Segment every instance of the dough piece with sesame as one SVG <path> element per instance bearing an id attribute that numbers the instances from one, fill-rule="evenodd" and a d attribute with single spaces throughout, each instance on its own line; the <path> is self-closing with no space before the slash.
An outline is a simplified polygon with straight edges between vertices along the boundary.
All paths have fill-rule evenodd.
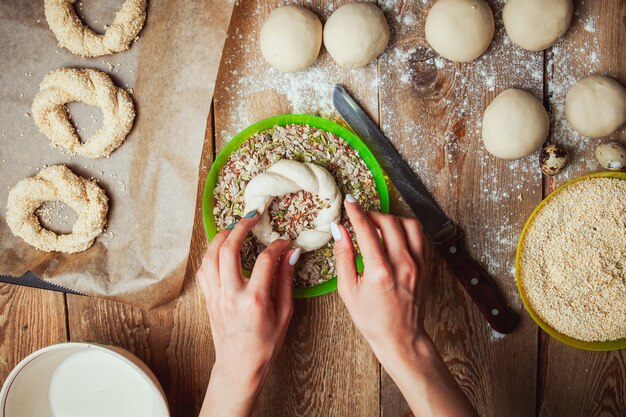
<path id="1" fill-rule="evenodd" d="M 132 42 L 137 36 L 141 30 L 145 21 L 146 15 L 147 0 L 126 0 L 116 15 L 112 25 L 108 27 L 103 35 L 98 34 L 84 24 L 77 15 L 73 5 L 76 0 L 44 0 L 44 6 L 45 16 L 50 28 L 55 35 L 60 46 L 69 50 L 73 53 L 85 57 L 97 57 L 127 50 Z"/>
<path id="2" fill-rule="evenodd" d="M 65 149 L 72 155 L 76 154 L 93 159 L 107 157 L 118 147 L 122 144 L 132 127 L 135 115 L 134 105 L 130 95 L 127 91 L 116 86 L 107 74 L 95 69 L 83 69 L 61 68 L 48 74 L 41 83 L 39 93 L 35 96 L 32 106 L 32 115 L 39 129 L 43 133 L 51 140 L 54 147 L 60 147 Z M 101 108 L 104 117 L 102 127 L 83 143 L 70 120 L 65 104 L 78 101 Z"/>
<path id="3" fill-rule="evenodd" d="M 98 186 L 95 181 L 91 181 L 76 175 L 67 167 L 63 165 L 53 165 L 43 169 L 33 177 L 26 178 L 17 183 L 9 192 L 6 217 L 7 223 L 14 235 L 20 237 L 27 243 L 42 251 L 70 253 L 81 252 L 91 247 L 96 237 L 100 235 L 105 227 L 108 208 L 108 199 L 103 189 Z M 58 234 L 43 227 L 36 214 L 36 210 L 48 201 L 59 201 L 64 203 L 75 211 L 78 217 L 70 234 Z"/>

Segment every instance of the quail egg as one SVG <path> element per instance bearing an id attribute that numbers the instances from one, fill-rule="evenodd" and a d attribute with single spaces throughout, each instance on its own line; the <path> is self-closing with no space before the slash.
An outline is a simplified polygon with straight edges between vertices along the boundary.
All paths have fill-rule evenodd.
<path id="1" fill-rule="evenodd" d="M 569 156 L 566 149 L 556 144 L 550 144 L 542 149 L 540 156 L 540 166 L 543 173 L 550 176 L 555 175 L 563 171 L 567 165 L 569 160 Z"/>
<path id="2" fill-rule="evenodd" d="M 598 145 L 595 150 L 595 155 L 596 159 L 602 168 L 614 171 L 618 171 L 626 168 L 626 146 L 616 142 L 612 142 Z"/>

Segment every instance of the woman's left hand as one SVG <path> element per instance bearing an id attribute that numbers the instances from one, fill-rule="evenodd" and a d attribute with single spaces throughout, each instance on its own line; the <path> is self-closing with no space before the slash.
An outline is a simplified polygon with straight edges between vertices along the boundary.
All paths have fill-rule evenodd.
<path id="1" fill-rule="evenodd" d="M 197 274 L 197 279 L 206 300 L 216 355 L 216 359 L 205 403 L 201 415 L 248 415 L 268 373 L 270 365 L 282 346 L 293 311 L 292 286 L 294 266 L 301 251 L 289 249 L 289 239 L 278 239 L 271 244 L 258 256 L 249 280 L 242 276 L 240 253 L 245 238 L 258 220 L 259 215 L 245 217 L 230 230 L 224 230 L 217 234 L 210 245 Z M 211 407 L 212 393 L 221 398 L 240 399 L 241 404 L 226 407 L 222 399 L 219 410 Z"/>

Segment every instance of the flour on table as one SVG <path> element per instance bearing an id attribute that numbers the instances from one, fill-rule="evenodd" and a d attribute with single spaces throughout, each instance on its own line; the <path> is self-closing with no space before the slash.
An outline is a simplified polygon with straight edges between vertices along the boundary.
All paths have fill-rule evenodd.
<path id="1" fill-rule="evenodd" d="M 584 30 L 591 33 L 595 33 L 596 31 L 596 23 L 594 17 L 590 16 L 591 17 L 588 17 L 584 24 Z"/>
<path id="2" fill-rule="evenodd" d="M 589 75 L 599 72 L 602 59 L 598 37 L 585 36 L 588 42 L 574 49 L 566 48 L 562 39 L 552 49 L 548 51 L 546 67 L 547 89 L 548 100 L 552 106 L 548 109 L 551 113 L 551 137 L 553 141 L 565 146 L 568 150 L 572 159 L 570 165 L 579 167 L 586 171 L 594 171 L 598 168 L 593 158 L 585 158 L 580 152 L 592 146 L 590 139 L 582 136 L 571 127 L 565 115 L 565 99 L 568 89 L 581 79 Z M 591 15 L 581 22 L 581 17 L 576 13 L 570 31 L 574 32 L 582 30 L 594 34 L 596 30 L 595 18 Z M 560 182 L 566 182 L 578 174 L 566 169 L 563 173 L 559 175 Z"/>
<path id="3" fill-rule="evenodd" d="M 546 93 L 551 104 L 552 140 L 569 148 L 585 146 L 586 140 L 570 128 L 565 117 L 564 102 L 566 92 L 579 78 L 595 71 L 602 59 L 597 38 L 588 36 L 589 42 L 576 51 L 576 55 L 585 57 L 585 62 L 576 61 L 562 39 L 548 52 L 545 64 L 543 52 L 532 53 L 515 46 L 507 36 L 502 23 L 501 8 L 505 2 L 498 0 L 494 16 L 496 27 L 492 44 L 484 55 L 470 64 L 461 66 L 445 60 L 432 51 L 423 38 L 423 26 L 427 10 L 435 0 L 421 0 L 412 5 L 398 0 L 377 1 L 389 21 L 392 33 L 390 45 L 376 63 L 349 72 L 338 68 L 324 50 L 313 66 L 303 73 L 283 74 L 265 65 L 257 48 L 258 32 L 242 34 L 238 29 L 233 36 L 239 39 L 232 54 L 224 57 L 226 61 L 246 56 L 244 77 L 232 71 L 233 85 L 224 86 L 229 101 L 239 103 L 232 111 L 220 136 L 226 142 L 244 128 L 257 121 L 253 98 L 267 94 L 277 94 L 284 102 L 284 112 L 315 114 L 335 120 L 339 119 L 332 105 L 332 92 L 335 85 L 343 83 L 349 75 L 351 84 L 382 94 L 418 84 L 423 76 L 419 69 L 432 69 L 441 77 L 445 76 L 452 85 L 436 99 L 450 125 L 439 131 L 434 131 L 408 118 L 400 118 L 394 108 L 380 106 L 382 130 L 404 155 L 412 155 L 407 161 L 429 188 L 442 190 L 442 180 L 453 184 L 472 172 L 446 168 L 453 164 L 457 155 L 472 155 L 476 165 L 464 169 L 483 170 L 477 188 L 477 199 L 489 205 L 491 216 L 497 216 L 500 225 L 485 231 L 484 225 L 494 223 L 484 213 L 477 213 L 468 228 L 480 231 L 484 244 L 471 248 L 490 274 L 513 280 L 515 275 L 513 261 L 519 232 L 522 226 L 517 213 L 513 213 L 511 200 L 522 202 L 526 196 L 541 197 L 541 174 L 537 153 L 519 161 L 501 161 L 488 154 L 476 138 L 480 138 L 482 114 L 486 105 L 502 90 L 512 87 L 523 88 L 540 99 L 544 96 L 544 63 L 547 73 Z M 569 31 L 597 32 L 597 23 L 594 17 L 576 16 Z M 305 2 L 325 22 L 335 8 L 331 3 L 320 9 Z M 463 121 L 466 135 L 474 140 L 460 140 L 454 132 L 454 122 Z M 513 173 L 504 185 L 496 176 L 496 167 L 503 167 Z M 366 107 L 377 108 L 374 94 L 367 98 L 358 97 Z M 445 158 L 444 173 L 433 167 L 442 151 Z M 574 151 L 572 165 L 581 165 L 581 158 Z M 558 179 L 565 179 L 572 175 L 567 169 Z M 422 153 L 411 152 L 419 142 Z M 256 18 L 261 18 L 263 9 L 255 10 Z M 467 201 L 470 210 L 476 201 Z"/>
<path id="4" fill-rule="evenodd" d="M 502 334 L 492 329 L 491 328 L 490 340 L 493 342 L 498 342 L 505 338 L 507 336 L 504 334 Z"/>

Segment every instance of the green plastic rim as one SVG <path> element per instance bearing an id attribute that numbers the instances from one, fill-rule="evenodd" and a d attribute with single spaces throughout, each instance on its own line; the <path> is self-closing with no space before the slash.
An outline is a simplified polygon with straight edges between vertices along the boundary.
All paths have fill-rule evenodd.
<path id="1" fill-rule="evenodd" d="M 227 143 L 217 156 L 207 177 L 203 194 L 203 202 L 202 206 L 204 227 L 210 241 L 218 233 L 213 214 L 213 192 L 218 180 L 219 173 L 235 150 L 239 148 L 245 141 L 258 132 L 269 129 L 276 125 L 283 126 L 290 124 L 304 124 L 333 133 L 341 138 L 356 150 L 373 175 L 381 204 L 381 212 L 389 213 L 389 198 L 387 184 L 387 178 L 375 157 L 359 137 L 346 128 L 330 120 L 314 116 L 299 114 L 288 114 L 273 117 L 260 121 L 241 131 Z M 319 296 L 337 290 L 337 280 L 336 276 L 329 280 L 314 286 L 303 288 L 293 288 L 293 298 L 307 298 Z M 359 272 L 363 269 L 362 259 L 360 255 L 356 261 Z M 244 271 L 244 274 L 249 275 L 249 271 Z"/>
<path id="2" fill-rule="evenodd" d="M 521 265 L 521 257 L 524 240 L 530 225 L 537 214 L 545 205 L 548 201 L 565 188 L 576 182 L 596 178 L 610 178 L 626 180 L 626 173 L 618 172 L 600 172 L 582 176 L 570 181 L 559 187 L 547 196 L 535 209 L 529 217 L 522 231 L 517 248 L 516 261 L 516 281 L 518 290 L 526 310 L 536 323 L 540 327 L 548 334 L 555 339 L 565 344 L 579 349 L 593 351 L 611 351 L 626 348 L 626 338 L 611 341 L 593 342 L 579 340 L 566 335 L 559 332 L 541 319 L 538 313 L 533 310 L 522 286 Z"/>

